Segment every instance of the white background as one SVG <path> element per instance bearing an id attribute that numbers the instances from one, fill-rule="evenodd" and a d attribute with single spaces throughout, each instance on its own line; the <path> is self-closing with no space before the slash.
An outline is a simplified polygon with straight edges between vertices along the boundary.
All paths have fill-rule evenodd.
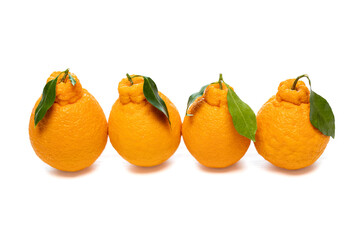
<path id="1" fill-rule="evenodd" d="M 0 57 L 1 105 L 0 132 L 1 144 L 0 187 L 0 239 L 254 239 L 359 239 L 360 206 L 359 185 L 359 95 L 360 38 L 359 31 L 360 16 L 357 1 L 245 1 L 217 1 L 83 1 L 0 1 Z M 182 142 L 177 152 L 165 164 L 147 169 L 132 166 L 120 157 L 108 141 L 105 151 L 92 167 L 77 173 L 60 172 L 46 165 L 34 153 L 28 137 L 28 123 L 31 111 L 45 84 L 47 77 L 54 71 L 64 70 L 68 67 L 78 76 L 83 86 L 96 97 L 107 116 L 118 95 L 117 84 L 126 73 L 152 76 L 160 91 L 172 99 L 183 119 L 188 96 L 204 85 L 217 80 L 220 72 L 241 98 L 251 106 L 255 112 L 276 92 L 279 82 L 306 73 L 312 78 L 313 89 L 329 101 L 336 116 L 336 138 L 331 140 L 321 158 L 311 167 L 295 171 L 287 171 L 274 167 L 258 155 L 252 143 L 247 153 L 238 164 L 223 170 L 212 170 L 200 166 L 190 154 Z"/>

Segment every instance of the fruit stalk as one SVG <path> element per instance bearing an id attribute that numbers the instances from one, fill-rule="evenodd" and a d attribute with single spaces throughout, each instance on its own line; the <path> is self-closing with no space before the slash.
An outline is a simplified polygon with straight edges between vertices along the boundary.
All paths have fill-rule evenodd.
<path id="1" fill-rule="evenodd" d="M 219 78 L 218 84 L 219 82 L 219 86 L 221 90 L 223 89 L 222 84 L 223 81 L 224 83 L 223 77 L 221 72 Z"/>
<path id="2" fill-rule="evenodd" d="M 131 84 L 132 86 L 133 84 L 133 82 L 131 76 L 127 73 L 126 75 L 128 79 Z"/>
<path id="3" fill-rule="evenodd" d="M 67 76 L 69 72 L 69 68 L 68 68 L 63 72 L 64 74 L 64 75 L 60 81 L 61 82 L 65 82 Z"/>
<path id="4" fill-rule="evenodd" d="M 294 82 L 292 86 L 291 90 L 295 90 L 296 89 L 296 85 L 299 79 L 304 78 L 302 77 L 306 77 L 309 81 L 310 84 L 310 80 L 307 74 L 303 74 L 303 75 L 297 77 Z"/>

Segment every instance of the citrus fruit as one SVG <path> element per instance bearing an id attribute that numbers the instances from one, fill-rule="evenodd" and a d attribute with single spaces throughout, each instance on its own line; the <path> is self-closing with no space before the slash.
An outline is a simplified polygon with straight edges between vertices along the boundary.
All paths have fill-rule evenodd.
<path id="1" fill-rule="evenodd" d="M 229 86 L 223 82 L 221 74 L 220 80 L 205 87 L 200 91 L 199 95 L 190 106 L 185 117 L 183 122 L 182 131 L 184 142 L 187 148 L 192 155 L 198 162 L 207 167 L 216 168 L 224 168 L 234 164 L 242 158 L 246 152 L 250 144 L 250 139 L 244 136 L 240 135 L 234 125 L 234 120 L 229 111 L 228 96 Z M 255 123 L 255 114 L 252 112 Z M 192 95 L 189 100 L 194 96 Z"/>
<path id="2" fill-rule="evenodd" d="M 181 134 L 181 118 L 174 104 L 164 95 L 156 90 L 154 94 L 158 96 L 158 100 L 163 101 L 167 109 L 169 118 L 152 104 L 145 96 L 144 91 L 144 76 L 139 76 L 129 76 L 121 80 L 118 86 L 119 97 L 113 105 L 110 113 L 108 131 L 111 144 L 122 157 L 129 162 L 137 166 L 148 167 L 159 165 L 171 157 L 178 147 L 180 142 Z"/>
<path id="3" fill-rule="evenodd" d="M 36 103 L 31 114 L 29 128 L 30 141 L 35 152 L 44 162 L 57 169 L 71 172 L 78 171 L 90 166 L 100 155 L 105 147 L 107 140 L 107 122 L 103 111 L 96 99 L 85 89 L 83 89 L 76 75 L 67 71 L 61 72 L 53 72 L 47 80 L 47 85 L 54 83 L 54 98 L 51 106 L 43 117 L 39 122 L 35 122 L 38 111 L 42 106 L 51 96 L 46 93 L 47 86 L 44 89 L 43 95 Z M 75 85 L 71 82 L 76 81 Z M 43 104 L 38 108 L 40 103 Z"/>
<path id="4" fill-rule="evenodd" d="M 298 169 L 306 167 L 314 163 L 321 155 L 325 149 L 329 141 L 329 136 L 325 135 L 312 125 L 310 117 L 311 106 L 310 101 L 310 92 L 305 83 L 296 79 L 289 79 L 280 83 L 277 94 L 269 99 L 262 107 L 257 114 L 257 119 L 258 129 L 256 133 L 256 137 L 255 146 L 259 154 L 276 166 L 287 169 Z"/>

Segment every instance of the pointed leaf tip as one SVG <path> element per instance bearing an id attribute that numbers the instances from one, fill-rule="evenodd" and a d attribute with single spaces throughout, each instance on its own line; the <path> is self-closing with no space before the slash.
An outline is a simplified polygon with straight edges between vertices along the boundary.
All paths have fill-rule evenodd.
<path id="1" fill-rule="evenodd" d="M 171 125 L 170 119 L 167 107 L 164 101 L 159 95 L 157 87 L 155 83 L 152 79 L 148 77 L 142 76 L 144 79 L 143 92 L 147 101 L 160 111 L 166 116 L 168 120 L 170 125 Z"/>
<path id="2" fill-rule="evenodd" d="M 36 128 L 37 125 L 43 118 L 47 112 L 53 104 L 55 100 L 56 94 L 57 77 L 47 83 L 44 88 L 41 100 L 36 109 L 35 112 L 34 120 L 35 126 Z"/>
<path id="3" fill-rule="evenodd" d="M 229 85 L 225 83 L 228 89 L 227 98 L 228 104 L 228 108 L 231 115 L 234 126 L 238 133 L 243 136 L 246 137 L 255 142 L 255 137 L 257 126 L 256 116 L 252 109 L 244 102 L 239 98 L 235 92 L 231 89 Z"/>

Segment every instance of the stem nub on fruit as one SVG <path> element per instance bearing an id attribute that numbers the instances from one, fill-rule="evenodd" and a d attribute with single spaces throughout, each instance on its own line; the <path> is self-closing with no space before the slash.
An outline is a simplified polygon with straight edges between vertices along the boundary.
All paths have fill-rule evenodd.
<path id="1" fill-rule="evenodd" d="M 60 80 L 60 82 L 65 82 L 66 78 L 69 73 L 69 68 L 68 68 L 63 72 L 64 74 L 64 75 Z"/>
<path id="2" fill-rule="evenodd" d="M 223 81 L 224 83 L 223 77 L 221 72 L 219 78 L 218 84 L 219 82 L 219 86 L 221 90 L 223 89 L 222 84 Z"/>
<path id="3" fill-rule="evenodd" d="M 131 84 L 132 86 L 133 84 L 133 82 L 131 76 L 127 73 L 126 75 L 128 79 Z"/>

